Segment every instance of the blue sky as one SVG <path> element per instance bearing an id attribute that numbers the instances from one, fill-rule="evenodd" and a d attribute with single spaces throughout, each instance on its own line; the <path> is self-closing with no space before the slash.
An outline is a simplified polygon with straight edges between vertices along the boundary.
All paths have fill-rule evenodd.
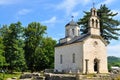
<path id="1" fill-rule="evenodd" d="M 65 27 L 64 26 L 71 20 L 71 16 L 74 16 L 74 20 L 77 21 L 78 19 L 83 17 L 84 15 L 83 11 L 88 11 L 91 9 L 93 1 L 95 2 L 95 7 L 98 8 L 102 4 L 106 4 L 109 9 L 110 9 L 114 12 L 118 12 L 119 14 L 114 18 L 120 20 L 120 4 L 119 6 L 120 1 L 118 0 L 0 0 L 0 23 L 1 25 L 5 24 L 9 25 L 10 23 L 14 23 L 18 21 L 22 22 L 23 26 L 27 26 L 30 22 L 40 22 L 42 25 L 46 25 L 47 27 L 47 35 L 53 38 L 54 39 L 58 40 L 60 38 L 64 37 L 65 32 L 64 31 Z M 107 50 L 108 55 L 111 56 L 116 56 L 120 57 L 120 40 L 116 41 L 112 40 L 110 45 L 108 45 Z"/>

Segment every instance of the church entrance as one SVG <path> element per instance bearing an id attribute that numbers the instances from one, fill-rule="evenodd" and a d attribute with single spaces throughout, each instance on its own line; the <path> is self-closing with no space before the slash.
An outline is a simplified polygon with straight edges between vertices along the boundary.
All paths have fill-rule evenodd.
<path id="1" fill-rule="evenodd" d="M 94 72 L 100 73 L 99 72 L 99 60 L 98 59 L 94 59 Z"/>

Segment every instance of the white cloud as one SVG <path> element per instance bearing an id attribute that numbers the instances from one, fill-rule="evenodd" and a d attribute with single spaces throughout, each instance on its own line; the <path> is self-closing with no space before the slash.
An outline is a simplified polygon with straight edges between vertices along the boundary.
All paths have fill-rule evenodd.
<path id="1" fill-rule="evenodd" d="M 23 0 L 0 0 L 0 5 L 4 5 L 13 4 L 19 3 Z"/>
<path id="2" fill-rule="evenodd" d="M 53 17 L 48 20 L 42 21 L 42 23 L 50 24 L 48 23 L 52 24 L 55 23 L 57 19 L 56 18 L 54 15 Z"/>
<path id="3" fill-rule="evenodd" d="M 31 9 L 23 9 L 19 10 L 17 13 L 16 11 L 15 18 L 17 20 L 19 20 L 21 17 L 22 16 L 26 15 L 32 11 Z"/>
<path id="4" fill-rule="evenodd" d="M 76 3 L 77 5 L 76 0 L 64 0 L 62 3 L 58 4 L 57 8 L 60 9 L 65 9 L 67 14 L 69 14 L 69 12 L 71 12 L 76 5 Z"/>
<path id="5" fill-rule="evenodd" d="M 61 3 L 57 5 L 57 9 L 62 9 L 66 11 L 67 15 L 69 15 L 76 6 L 82 4 L 84 5 L 89 3 L 91 1 L 89 0 L 63 0 L 63 2 L 61 2 Z"/>
<path id="6" fill-rule="evenodd" d="M 18 15 L 25 15 L 29 13 L 30 12 L 32 11 L 29 9 L 23 9 L 19 11 L 18 10 Z"/>

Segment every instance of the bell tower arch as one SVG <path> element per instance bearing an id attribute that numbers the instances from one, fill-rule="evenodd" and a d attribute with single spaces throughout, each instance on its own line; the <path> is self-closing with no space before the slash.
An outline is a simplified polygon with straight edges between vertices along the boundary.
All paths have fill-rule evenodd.
<path id="1" fill-rule="evenodd" d="M 97 15 L 97 11 L 96 8 L 92 8 L 91 11 L 91 16 L 89 20 L 89 26 L 90 30 L 89 28 L 89 33 L 93 35 L 100 35 L 100 23 L 99 19 Z"/>

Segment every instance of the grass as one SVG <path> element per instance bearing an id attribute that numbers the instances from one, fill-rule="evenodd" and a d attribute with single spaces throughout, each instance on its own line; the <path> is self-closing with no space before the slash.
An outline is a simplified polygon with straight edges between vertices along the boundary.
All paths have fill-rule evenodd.
<path id="1" fill-rule="evenodd" d="M 0 73 L 0 80 L 6 80 L 8 79 L 6 78 L 11 78 L 15 77 L 19 78 L 21 74 L 21 72 L 15 72 L 11 74 L 7 73 L 2 74 L 4 73 Z M 4 78 L 5 79 L 3 79 L 3 78 Z"/>

